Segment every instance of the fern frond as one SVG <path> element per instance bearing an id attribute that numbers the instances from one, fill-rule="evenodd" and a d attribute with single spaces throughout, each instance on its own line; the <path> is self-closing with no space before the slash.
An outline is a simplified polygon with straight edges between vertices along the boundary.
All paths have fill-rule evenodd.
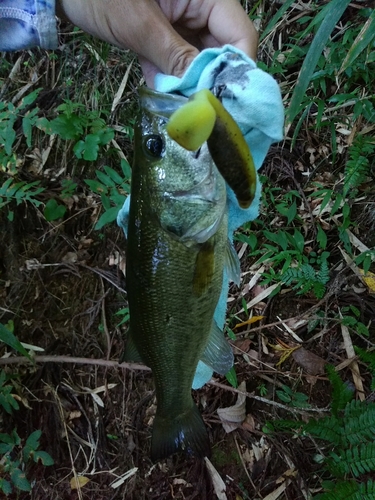
<path id="1" fill-rule="evenodd" d="M 325 493 L 314 496 L 314 500 L 359 500 L 358 494 L 360 493 L 360 488 L 358 484 L 354 481 L 340 481 L 335 484 L 333 488 L 326 492 Z"/>
<path id="2" fill-rule="evenodd" d="M 320 270 L 317 272 L 316 276 L 319 282 L 324 285 L 327 284 L 330 278 L 329 273 L 329 268 L 328 264 L 326 260 L 323 260 L 323 261 L 321 264 Z"/>
<path id="3" fill-rule="evenodd" d="M 348 442 L 353 445 L 375 440 L 375 406 L 373 403 L 367 404 L 367 403 L 358 401 L 359 405 L 348 405 L 349 409 L 345 411 L 344 426 L 345 430 L 344 435 Z"/>
<path id="4" fill-rule="evenodd" d="M 314 500 L 375 500 L 375 485 L 374 481 L 370 480 L 365 483 L 357 483 L 352 480 L 348 481 L 339 481 L 335 484 L 333 488 L 328 491 L 318 495 L 314 496 Z"/>
<path id="5" fill-rule="evenodd" d="M 358 134 L 355 138 L 352 145 L 348 149 L 349 160 L 346 162 L 343 193 L 345 197 L 351 189 L 354 193 L 358 187 L 370 173 L 371 163 L 370 165 L 369 157 L 375 153 L 375 145 L 373 138 Z"/>
<path id="6" fill-rule="evenodd" d="M 342 445 L 343 441 L 343 432 L 342 421 L 335 416 L 331 416 L 320 420 L 310 419 L 304 428 L 305 432 L 306 432 L 316 437 L 338 446 Z"/>
<path id="7" fill-rule="evenodd" d="M 362 500 L 365 498 L 368 500 L 375 500 L 375 482 L 372 480 L 370 480 L 365 483 L 361 483 L 359 486 L 359 495 L 355 496 L 355 500 Z"/>
<path id="8" fill-rule="evenodd" d="M 327 364 L 326 369 L 327 374 L 332 386 L 333 391 L 332 394 L 332 402 L 331 407 L 333 415 L 337 417 L 339 410 L 343 410 L 352 399 L 354 395 L 353 392 L 346 383 L 344 383 L 337 372 L 333 366 Z"/>
<path id="9" fill-rule="evenodd" d="M 283 274 L 281 279 L 285 284 L 290 285 L 296 283 L 292 290 L 298 290 L 299 288 L 298 295 L 305 294 L 311 290 L 313 290 L 315 296 L 319 299 L 323 297 L 325 292 L 325 286 L 329 279 L 329 271 L 327 262 L 323 260 L 319 271 L 317 271 L 309 264 L 304 264 L 298 268 L 290 268 Z"/>
<path id="10" fill-rule="evenodd" d="M 22 201 L 27 201 L 31 203 L 35 206 L 39 206 L 42 202 L 36 199 L 37 195 L 44 191 L 44 187 L 40 187 L 40 181 L 36 181 L 29 183 L 22 181 L 18 182 L 14 182 L 14 179 L 11 177 L 6 180 L 3 183 L 0 187 L 0 208 L 15 200 L 18 206 Z"/>
<path id="11" fill-rule="evenodd" d="M 350 473 L 357 477 L 361 475 L 375 470 L 375 443 L 371 442 L 369 443 L 363 444 L 344 450 L 338 450 L 337 453 L 331 451 L 331 458 L 327 462 L 328 468 L 333 475 L 337 477 L 342 477 Z"/>
<path id="12" fill-rule="evenodd" d="M 285 420 L 279 419 L 281 420 L 275 420 L 271 422 L 267 422 L 267 428 L 273 432 L 284 432 L 293 431 L 305 425 L 302 421 Z"/>
<path id="13" fill-rule="evenodd" d="M 366 363 L 368 363 L 373 375 L 375 375 L 375 351 L 368 352 L 363 349 L 356 346 L 354 346 L 355 352 L 358 354 L 362 361 Z"/>

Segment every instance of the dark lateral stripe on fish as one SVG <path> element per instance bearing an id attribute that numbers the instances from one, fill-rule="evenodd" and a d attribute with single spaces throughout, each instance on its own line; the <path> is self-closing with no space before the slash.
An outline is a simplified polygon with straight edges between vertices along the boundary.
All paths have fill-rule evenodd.
<path id="1" fill-rule="evenodd" d="M 195 267 L 193 281 L 193 288 L 194 292 L 197 296 L 201 296 L 207 289 L 211 283 L 214 275 L 215 257 L 214 250 L 214 245 L 212 239 L 202 244 L 201 248 L 198 254 L 197 254 Z"/>

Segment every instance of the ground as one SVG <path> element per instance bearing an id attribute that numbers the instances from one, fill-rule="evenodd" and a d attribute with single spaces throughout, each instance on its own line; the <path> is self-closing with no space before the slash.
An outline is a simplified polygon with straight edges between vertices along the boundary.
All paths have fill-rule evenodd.
<path id="1" fill-rule="evenodd" d="M 29 499 L 217 499 L 307 499 L 321 490 L 322 468 L 315 458 L 324 449 L 311 436 L 280 430 L 267 432 L 267 423 L 284 419 L 307 420 L 331 414 L 331 386 L 324 365 L 333 364 L 356 398 L 372 401 L 371 369 L 354 352 L 353 345 L 365 350 L 374 346 L 375 297 L 373 284 L 361 275 L 362 264 L 347 257 L 351 244 L 355 256 L 375 246 L 375 204 L 373 168 L 357 187 L 355 197 L 343 199 L 350 207 L 350 225 L 338 236 L 344 217 L 341 207 L 335 216 L 321 208 L 325 195 L 317 196 L 318 185 L 336 193 L 342 191 L 348 141 L 342 123 L 336 122 L 338 156 L 333 162 L 331 134 L 307 120 L 293 139 L 294 124 L 285 141 L 272 147 L 260 172 L 264 181 L 264 198 L 260 217 L 236 236 L 235 247 L 241 259 L 241 288 L 231 287 L 228 302 L 228 333 L 235 352 L 235 370 L 240 389 L 236 389 L 223 377 L 217 376 L 193 395 L 208 428 L 212 447 L 211 467 L 205 461 L 178 455 L 153 465 L 149 457 L 151 431 L 156 402 L 151 373 L 144 368 L 118 364 L 127 330 L 126 310 L 126 280 L 123 272 L 126 255 L 126 239 L 114 222 L 94 230 L 106 202 L 84 179 L 96 179 L 95 172 L 107 165 L 121 174 L 119 159 L 132 157 L 131 132 L 122 126 L 133 126 L 141 75 L 132 54 L 120 52 L 63 25 L 62 48 L 53 55 L 38 50 L 6 55 L 1 64 L 0 95 L 3 101 L 17 103 L 33 89 L 42 88 L 37 98 L 38 116 L 52 120 L 63 101 L 79 102 L 116 130 L 114 139 L 103 147 L 94 162 L 73 156 L 74 137 L 66 140 L 59 134 L 45 135 L 42 126 L 33 128 L 32 144 L 27 144 L 21 130 L 22 111 L 14 123 L 16 164 L 2 164 L 1 183 L 11 176 L 28 184 L 37 180 L 45 190 L 35 198 L 42 204 L 24 201 L 0 207 L 0 320 L 23 342 L 33 346 L 38 361 L 34 366 L 2 343 L 0 363 L 21 410 L 0 413 L 1 431 L 10 434 L 15 427 L 22 441 L 15 454 L 34 430 L 41 429 L 40 448 L 53 457 L 54 465 L 28 463 L 25 470 L 33 491 L 15 493 L 8 498 Z M 281 280 L 284 262 L 274 258 L 285 249 L 291 253 L 290 268 L 296 267 L 299 259 L 321 271 L 322 251 L 329 251 L 327 280 L 300 293 L 306 281 Z M 269 65 L 279 40 L 298 29 L 288 24 L 274 27 L 271 38 L 261 44 L 260 60 Z M 238 404 L 241 417 L 234 431 L 227 433 L 216 410 L 233 406 L 241 394 L 246 396 Z M 46 221 L 44 205 L 52 198 L 67 209 L 62 217 Z M 296 61 L 296 67 L 289 66 L 287 75 L 274 73 L 286 96 L 286 87 L 298 73 L 302 61 Z M 286 231 L 296 240 L 304 236 L 299 254 L 290 242 L 281 243 Z M 350 7 L 341 22 L 358 22 L 356 7 Z M 116 93 L 129 65 L 133 65 L 119 97 Z M 77 185 L 63 196 L 66 179 Z M 313 2 L 296 12 L 308 15 Z M 355 122 L 356 131 L 374 122 Z M 322 230 L 326 235 L 326 245 L 317 243 Z M 226 493 L 220 497 L 220 479 L 225 483 Z M 273 5 L 267 19 L 277 12 L 277 6 Z M 320 280 L 316 273 L 310 283 Z M 266 250 L 271 254 L 262 260 Z M 341 321 L 343 316 L 355 319 Z"/>

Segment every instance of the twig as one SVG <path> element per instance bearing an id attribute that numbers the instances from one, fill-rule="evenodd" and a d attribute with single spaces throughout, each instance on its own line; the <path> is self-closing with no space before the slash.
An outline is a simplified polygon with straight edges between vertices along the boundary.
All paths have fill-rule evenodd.
<path id="1" fill-rule="evenodd" d="M 32 358 L 35 363 L 50 363 L 48 362 L 57 363 L 82 364 L 102 366 L 112 368 L 126 368 L 132 370 L 152 371 L 151 369 L 145 365 L 134 363 L 125 363 L 127 362 L 120 363 L 116 361 L 78 357 L 60 356 L 39 355 Z M 0 358 L 0 366 L 18 364 L 31 364 L 30 360 L 22 356 L 17 356 L 19 357 Z"/>
<path id="2" fill-rule="evenodd" d="M 219 388 L 227 390 L 234 393 L 244 395 L 249 398 L 283 409 L 293 413 L 297 413 L 308 416 L 310 412 L 319 412 L 317 413 L 325 412 L 329 412 L 331 409 L 312 408 L 308 408 L 304 410 L 287 406 L 269 399 L 254 395 L 254 394 L 239 390 L 220 383 L 212 379 L 206 384 L 215 386 Z"/>

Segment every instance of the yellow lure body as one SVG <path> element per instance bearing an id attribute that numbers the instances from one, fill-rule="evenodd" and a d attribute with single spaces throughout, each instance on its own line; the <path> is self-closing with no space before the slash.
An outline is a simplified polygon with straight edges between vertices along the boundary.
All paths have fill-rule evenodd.
<path id="1" fill-rule="evenodd" d="M 241 208 L 248 208 L 253 200 L 255 195 L 257 179 L 253 159 L 247 143 L 234 119 L 217 98 L 207 89 L 202 89 L 190 97 L 188 102 L 172 114 L 166 128 L 169 136 L 185 149 L 194 151 L 200 148 L 206 140 L 210 153 L 219 171 L 234 192 Z"/>

